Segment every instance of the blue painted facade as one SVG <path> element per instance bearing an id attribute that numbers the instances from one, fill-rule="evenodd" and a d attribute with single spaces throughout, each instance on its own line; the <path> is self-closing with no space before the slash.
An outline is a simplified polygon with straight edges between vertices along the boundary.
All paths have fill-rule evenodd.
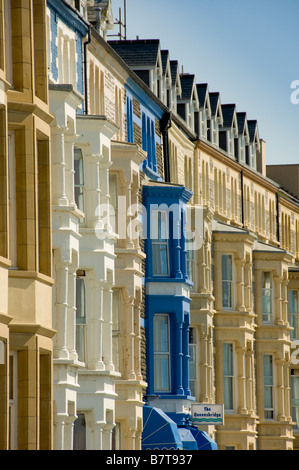
<path id="1" fill-rule="evenodd" d="M 50 12 L 50 20 L 51 42 L 50 46 L 51 52 L 51 65 L 50 63 L 52 77 L 54 81 L 58 81 L 58 22 L 59 20 L 76 33 L 76 46 L 77 62 L 76 60 L 77 81 L 76 86 L 78 90 L 82 95 L 84 91 L 83 68 L 83 38 L 87 35 L 89 27 L 85 21 L 79 17 L 77 13 L 61 0 L 47 0 L 47 5 Z"/>
<path id="2" fill-rule="evenodd" d="M 160 401 L 164 399 L 177 400 L 193 400 L 189 387 L 189 345 L 190 299 L 188 294 L 191 284 L 188 277 L 186 263 L 185 233 L 186 217 L 186 205 L 193 193 L 184 187 L 158 183 L 154 185 L 144 185 L 143 190 L 143 202 L 146 209 L 146 237 L 145 242 L 146 264 L 146 275 L 145 279 L 146 291 L 146 329 L 147 351 L 147 377 L 148 387 L 147 394 L 152 397 L 157 396 Z M 183 421 L 177 424 L 184 425 L 187 418 L 180 414 Z M 173 294 L 174 286 L 177 294 Z M 159 214 L 163 214 L 164 222 L 162 218 Z"/>
<path id="3" fill-rule="evenodd" d="M 156 181 L 162 181 L 163 175 L 159 174 L 157 167 L 156 144 L 161 145 L 161 136 L 156 132 L 155 125 L 156 119 L 159 123 L 163 115 L 163 110 L 148 96 L 146 92 L 139 87 L 133 79 L 129 78 L 126 84 L 126 91 L 127 95 L 126 102 L 127 136 L 127 141 L 134 144 L 134 123 L 136 123 L 141 130 L 142 140 L 142 149 L 148 153 L 148 156 L 142 164 L 142 169 L 149 178 Z M 133 101 L 134 97 L 140 104 L 141 117 L 137 116 L 133 111 Z"/>

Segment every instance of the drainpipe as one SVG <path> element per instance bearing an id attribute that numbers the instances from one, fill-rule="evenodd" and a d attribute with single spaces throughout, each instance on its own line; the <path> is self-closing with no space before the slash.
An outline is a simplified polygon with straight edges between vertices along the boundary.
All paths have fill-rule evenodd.
<path id="1" fill-rule="evenodd" d="M 91 29 L 89 26 L 88 34 L 88 38 L 86 42 L 84 44 L 84 114 L 88 115 L 88 89 L 87 82 L 88 84 L 87 77 L 87 47 L 91 42 Z"/>
<path id="2" fill-rule="evenodd" d="M 241 214 L 242 226 L 244 229 L 244 195 L 243 176 L 243 170 L 241 170 Z"/>
<path id="3" fill-rule="evenodd" d="M 170 177 L 169 156 L 169 146 L 168 131 L 171 126 L 172 116 L 172 112 L 168 111 L 163 114 L 163 115 L 160 121 L 160 130 L 162 134 L 163 139 L 163 143 L 164 165 L 164 174 L 165 182 L 170 182 Z"/>

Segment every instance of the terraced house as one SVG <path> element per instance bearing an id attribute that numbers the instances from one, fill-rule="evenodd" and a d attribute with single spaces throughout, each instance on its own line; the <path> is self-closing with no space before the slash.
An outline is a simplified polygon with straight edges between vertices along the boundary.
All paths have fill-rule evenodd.
<path id="1" fill-rule="evenodd" d="M 290 450 L 299 448 L 298 391 L 299 191 L 294 177 L 298 167 L 266 166 L 265 142 L 259 135 L 258 122 L 233 103 L 222 103 L 220 92 L 210 90 L 208 83 L 199 83 L 192 71 L 183 73 L 180 65 L 156 38 L 142 39 L 108 38 L 114 31 L 113 0 L 1 0 L 0 5 L 0 132 L 0 449 L 113 450 L 163 449 L 224 450 Z M 191 413 L 195 404 L 224 406 L 224 424 L 195 425 Z"/>

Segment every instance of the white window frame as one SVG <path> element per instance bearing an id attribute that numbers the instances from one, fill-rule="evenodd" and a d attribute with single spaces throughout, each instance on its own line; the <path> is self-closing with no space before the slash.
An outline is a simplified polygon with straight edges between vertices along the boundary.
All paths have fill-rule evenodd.
<path id="1" fill-rule="evenodd" d="M 153 369 L 154 375 L 154 391 L 157 392 L 166 393 L 171 391 L 171 364 L 170 337 L 170 319 L 168 314 L 164 314 L 160 313 L 159 314 L 155 314 L 153 318 L 153 359 L 154 365 Z M 160 317 L 165 317 L 167 320 L 167 333 L 168 339 L 167 337 L 168 345 L 168 351 L 155 351 L 155 320 L 159 318 Z M 156 387 L 156 374 L 155 359 L 159 356 L 165 356 L 166 359 L 167 357 L 168 369 L 168 387 L 162 388 L 163 387 L 160 388 Z"/>
<path id="2" fill-rule="evenodd" d="M 77 282 L 79 279 L 82 283 L 83 281 L 84 293 L 84 317 L 82 317 L 85 321 L 81 323 L 78 322 L 78 318 L 76 313 L 76 351 L 78 355 L 78 360 L 81 362 L 86 362 L 87 357 L 87 336 L 86 338 L 87 330 L 87 316 L 86 307 L 87 309 L 86 300 L 87 296 L 86 295 L 86 287 L 85 276 L 79 275 L 77 275 L 76 280 L 76 297 L 77 295 L 78 284 Z M 77 331 L 79 327 L 81 331 L 82 329 L 83 347 L 83 358 L 79 356 L 77 345 L 77 341 L 78 335 Z M 77 309 L 77 296 L 76 298 L 76 311 Z"/>
<path id="3" fill-rule="evenodd" d="M 224 404 L 225 412 L 231 413 L 234 411 L 235 403 L 235 395 L 236 397 L 235 388 L 235 379 L 234 375 L 235 371 L 234 356 L 234 345 L 235 344 L 227 342 L 229 343 L 224 342 L 223 345 L 223 382 Z M 230 346 L 231 348 L 231 363 L 232 373 L 230 374 L 225 374 L 224 359 L 224 347 L 226 346 Z M 231 407 L 229 408 L 225 408 L 226 403 L 225 390 L 225 385 L 226 379 L 229 379 L 231 383 L 231 394 L 232 394 L 230 398 L 231 403 Z"/>
<path id="4" fill-rule="evenodd" d="M 269 384 L 265 384 L 266 378 L 265 374 L 265 370 L 263 371 L 264 385 L 264 414 L 265 420 L 273 420 L 274 418 L 274 407 L 275 409 L 274 402 L 274 358 L 272 354 L 264 354 L 263 359 L 263 369 L 264 367 L 265 361 L 265 357 L 271 357 L 272 359 L 272 375 L 268 377 L 273 380 Z M 265 403 L 265 391 L 268 387 L 271 391 L 271 402 L 272 407 L 266 408 Z M 267 412 L 271 414 L 271 417 L 267 416 Z"/>
<path id="5" fill-rule="evenodd" d="M 234 289 L 234 255 L 231 253 L 222 253 L 221 260 L 221 279 L 222 299 L 222 307 L 223 311 L 230 311 L 234 309 L 235 296 Z M 223 262 L 224 256 L 230 257 L 231 259 L 231 279 L 224 279 L 223 276 Z M 224 306 L 223 297 L 223 289 L 224 283 L 230 283 L 230 290 L 231 302 L 230 306 Z"/>
<path id="6" fill-rule="evenodd" d="M 274 316 L 273 285 L 273 276 L 271 271 L 263 271 L 262 275 L 262 323 L 265 324 L 272 324 L 273 322 Z M 270 291 L 271 312 L 269 313 L 264 313 L 263 304 L 264 292 L 266 291 Z M 266 273 L 271 275 L 269 277 L 271 284 L 271 286 L 266 288 L 263 287 L 264 286 L 264 282 L 265 276 Z"/>
<path id="7" fill-rule="evenodd" d="M 167 211 L 159 210 L 153 210 L 151 213 L 151 231 L 152 257 L 152 268 L 153 276 L 158 277 L 169 277 L 170 275 L 169 249 L 169 219 Z M 155 268 L 154 255 L 154 246 L 160 247 L 166 247 L 167 267 L 167 273 L 157 273 L 154 268 Z M 159 238 L 159 213 L 164 218 L 165 226 L 165 239 L 161 238 L 161 241 Z M 152 226 L 155 220 L 158 220 L 158 230 Z M 157 236 L 157 238 L 153 238 L 153 234 Z M 158 253 L 161 253 L 160 249 Z"/>
<path id="8" fill-rule="evenodd" d="M 298 329 L 299 309 L 299 291 L 296 289 L 289 289 L 289 297 L 288 301 L 289 311 L 289 324 L 295 329 L 290 331 L 290 338 L 295 340 L 298 336 L 299 329 Z M 296 311 L 292 312 L 290 308 L 291 303 L 290 302 L 290 296 L 291 292 L 297 293 L 296 294 L 297 298 L 295 302 L 296 306 Z"/>
<path id="9" fill-rule="evenodd" d="M 198 351 L 198 337 L 197 328 L 193 327 L 190 327 L 190 331 L 192 330 L 193 337 L 193 341 L 194 342 L 190 343 L 190 335 L 189 338 L 189 387 L 191 391 L 191 396 L 196 396 L 197 394 L 197 385 L 198 381 L 197 366 L 199 364 Z M 195 375 L 192 379 L 191 377 L 190 370 L 190 364 L 193 364 L 191 360 L 191 357 L 195 358 L 194 359 L 194 368 Z"/>

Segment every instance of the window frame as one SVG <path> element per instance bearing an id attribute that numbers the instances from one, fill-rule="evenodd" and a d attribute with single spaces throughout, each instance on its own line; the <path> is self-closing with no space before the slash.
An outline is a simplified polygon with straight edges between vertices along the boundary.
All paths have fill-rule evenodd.
<path id="1" fill-rule="evenodd" d="M 290 339 L 295 339 L 298 337 L 298 333 L 299 329 L 298 330 L 299 308 L 298 300 L 299 298 L 299 293 L 298 289 L 289 289 L 288 294 L 288 306 L 289 306 L 288 310 L 289 322 L 290 326 L 294 328 L 295 329 L 290 331 Z M 297 297 L 296 302 L 294 298 L 294 303 L 296 303 L 296 311 L 292 312 L 290 308 L 291 304 L 290 300 L 290 296 L 291 292 L 292 292 L 296 293 Z"/>
<path id="2" fill-rule="evenodd" d="M 76 350 L 78 357 L 78 361 L 85 363 L 87 358 L 87 340 L 86 336 L 87 332 L 87 319 L 86 300 L 86 296 L 85 273 L 81 275 L 81 273 L 76 275 Z M 78 281 L 82 282 L 84 295 L 83 301 L 84 315 L 78 316 L 78 291 L 79 293 L 78 285 Z M 82 331 L 83 345 L 78 349 L 78 343 L 79 339 L 78 330 Z M 83 347 L 82 351 L 83 353 L 83 359 L 81 356 L 79 350 Z M 82 318 L 82 322 L 78 322 L 79 318 Z M 82 303 L 82 297 L 81 299 L 81 305 Z M 80 338 L 81 340 L 81 333 Z"/>
<path id="3" fill-rule="evenodd" d="M 224 341 L 223 346 L 223 380 L 224 406 L 225 412 L 230 412 L 230 413 L 234 411 L 234 407 L 235 393 L 234 388 L 235 384 L 234 375 L 234 347 L 233 343 L 225 343 Z M 230 363 L 231 368 L 231 372 L 230 374 L 226 374 L 225 369 L 225 357 L 226 355 L 224 349 L 229 346 L 231 348 L 230 355 L 231 365 Z M 231 396 L 227 397 L 225 393 L 226 386 L 226 382 L 230 382 L 230 386 Z M 228 402 L 229 399 L 229 407 L 226 406 Z"/>
<path id="4" fill-rule="evenodd" d="M 171 393 L 171 355 L 170 332 L 170 321 L 169 314 L 165 313 L 156 313 L 153 317 L 153 375 L 154 391 L 158 393 Z M 155 325 L 155 321 L 162 318 L 160 317 L 164 317 L 167 321 L 167 332 L 166 330 L 167 338 L 167 343 L 168 349 L 165 351 L 161 351 L 155 350 L 156 337 L 155 332 L 156 330 Z M 160 356 L 165 356 L 164 359 L 167 358 L 168 386 L 164 388 L 162 387 L 157 387 L 157 382 L 156 377 L 157 371 L 156 362 L 156 358 Z M 163 367 L 161 366 L 161 371 Z M 162 380 L 160 383 L 162 384 Z"/>
<path id="5" fill-rule="evenodd" d="M 170 261 L 169 254 L 170 256 L 169 241 L 169 219 L 168 212 L 163 210 L 152 210 L 151 213 L 151 241 L 152 257 L 151 255 L 152 261 L 152 272 L 154 277 L 166 277 L 164 278 L 170 277 Z M 153 228 L 154 214 L 159 214 L 165 218 L 165 239 L 159 238 L 153 238 L 152 236 L 153 232 Z M 166 247 L 166 253 L 167 273 L 160 272 L 160 273 L 155 270 L 155 251 L 154 247 L 160 246 L 159 253 L 159 260 L 162 268 L 161 247 Z M 158 220 L 158 237 L 161 232 L 162 228 L 159 227 L 159 222 L 161 219 L 160 217 Z M 156 231 L 153 233 L 156 234 Z"/>
<path id="6" fill-rule="evenodd" d="M 264 385 L 263 383 L 264 389 L 264 419 L 268 421 L 269 420 L 273 420 L 274 418 L 274 370 L 273 363 L 274 365 L 273 355 L 271 354 L 264 354 L 263 357 L 263 379 Z M 270 356 L 271 360 L 271 375 L 267 376 L 265 374 L 265 358 Z M 269 388 L 271 392 L 271 405 L 270 407 L 266 407 L 266 389 Z M 270 379 L 271 379 L 271 383 L 267 384 L 266 381 L 266 377 Z M 269 416 L 266 414 L 269 413 Z"/>
<path id="7" fill-rule="evenodd" d="M 273 311 L 274 306 L 273 297 L 273 276 L 271 271 L 263 271 L 262 274 L 262 293 L 261 297 L 262 305 L 262 321 L 263 325 L 272 324 L 273 324 L 274 314 L 274 309 Z M 264 298 L 267 298 L 264 294 L 265 291 L 269 291 L 270 305 L 271 312 L 269 314 L 268 312 L 264 312 Z M 270 275 L 269 277 L 270 281 L 270 287 L 263 287 L 264 285 L 265 275 L 266 273 Z M 268 316 L 268 320 L 265 319 L 266 316 Z"/>
<path id="8" fill-rule="evenodd" d="M 221 260 L 221 279 L 222 299 L 222 309 L 225 311 L 232 311 L 234 308 L 234 272 L 233 268 L 234 264 L 234 257 L 232 253 L 222 253 Z M 231 260 L 231 279 L 224 279 L 223 276 L 223 263 L 224 257 L 229 257 Z M 224 283 L 229 283 L 230 287 L 230 305 L 228 306 L 224 306 L 224 294 L 223 296 L 224 290 Z"/>

